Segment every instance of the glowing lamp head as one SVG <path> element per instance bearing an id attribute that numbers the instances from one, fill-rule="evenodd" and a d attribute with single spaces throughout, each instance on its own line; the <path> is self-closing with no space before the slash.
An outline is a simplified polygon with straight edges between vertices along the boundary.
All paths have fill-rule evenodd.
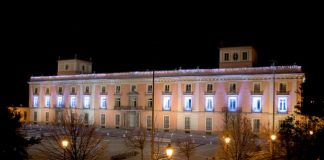
<path id="1" fill-rule="evenodd" d="M 166 149 L 166 154 L 168 157 L 172 157 L 173 153 L 173 147 L 172 149 L 171 144 L 168 144 L 167 148 Z"/>
<path id="2" fill-rule="evenodd" d="M 68 145 L 70 143 L 66 140 L 62 140 L 62 145 L 65 149 Z"/>
<path id="3" fill-rule="evenodd" d="M 313 131 L 311 129 L 309 132 L 310 135 L 313 135 Z"/>
<path id="4" fill-rule="evenodd" d="M 271 136 L 271 140 L 274 141 L 276 139 L 276 135 L 272 134 Z"/>
<path id="5" fill-rule="evenodd" d="M 227 145 L 230 141 L 230 138 L 228 137 L 225 138 L 225 142 Z"/>

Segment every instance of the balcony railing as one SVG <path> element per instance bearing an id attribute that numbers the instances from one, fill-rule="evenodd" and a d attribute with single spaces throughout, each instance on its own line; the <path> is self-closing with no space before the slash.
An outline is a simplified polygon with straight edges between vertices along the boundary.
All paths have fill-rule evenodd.
<path id="1" fill-rule="evenodd" d="M 226 94 L 233 95 L 237 95 L 238 93 L 238 91 L 236 90 L 231 90 Z"/>
<path id="2" fill-rule="evenodd" d="M 100 92 L 100 95 L 105 95 L 109 94 L 105 91 L 106 92 Z"/>
<path id="3" fill-rule="evenodd" d="M 162 95 L 171 95 L 172 93 L 173 92 L 167 91 L 162 91 Z"/>
<path id="4" fill-rule="evenodd" d="M 215 91 L 207 91 L 206 90 L 205 95 L 215 95 Z"/>
<path id="5" fill-rule="evenodd" d="M 289 91 L 285 90 L 280 90 L 276 92 L 278 93 L 276 94 L 281 95 L 289 95 Z"/>
<path id="6" fill-rule="evenodd" d="M 191 91 L 185 91 L 184 90 L 183 95 L 193 95 L 193 92 Z"/>
<path id="7" fill-rule="evenodd" d="M 252 90 L 251 93 L 251 95 L 263 95 L 263 91 L 259 90 Z"/>

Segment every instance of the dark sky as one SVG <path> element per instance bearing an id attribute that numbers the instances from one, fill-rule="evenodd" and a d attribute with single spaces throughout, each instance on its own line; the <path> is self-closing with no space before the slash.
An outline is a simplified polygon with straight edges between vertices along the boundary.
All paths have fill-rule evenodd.
<path id="1" fill-rule="evenodd" d="M 323 73 L 322 68 L 323 47 L 324 27 L 322 23 L 323 18 L 322 14 L 311 6 L 286 6 L 268 9 L 264 6 L 259 8 L 231 8 L 218 10 L 222 7 L 217 6 L 207 9 L 201 8 L 197 9 L 193 7 L 187 9 L 175 8 L 171 9 L 167 8 L 154 11 L 154 8 L 147 12 L 140 9 L 129 10 L 125 9 L 114 12 L 110 11 L 104 14 L 84 13 L 85 9 L 78 9 L 75 13 L 57 17 L 55 15 L 40 17 L 24 12 L 19 15 L 3 19 L 2 27 L 2 60 L 1 67 L 3 72 L 2 81 L 4 90 L 0 93 L 1 105 L 19 104 L 28 105 L 28 81 L 31 75 L 56 75 L 57 58 L 73 58 L 75 54 L 84 59 L 92 58 L 93 64 L 93 69 L 96 73 L 130 71 L 142 71 L 155 68 L 161 70 L 173 69 L 181 67 L 184 69 L 189 68 L 218 68 L 218 50 L 220 46 L 254 45 L 258 53 L 259 65 L 270 65 L 270 59 L 276 60 L 278 65 L 302 65 L 307 77 L 308 89 L 315 95 L 323 95 L 323 85 L 321 85 Z M 304 7 L 308 7 L 306 12 Z"/>

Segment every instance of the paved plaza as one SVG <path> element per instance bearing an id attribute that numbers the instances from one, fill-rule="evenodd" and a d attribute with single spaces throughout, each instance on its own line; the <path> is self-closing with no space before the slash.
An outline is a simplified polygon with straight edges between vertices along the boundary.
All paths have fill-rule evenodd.
<path id="1" fill-rule="evenodd" d="M 197 147 L 190 159 L 201 160 L 211 159 L 215 154 L 217 147 L 217 138 L 216 136 L 200 134 L 193 134 L 181 132 L 157 132 L 155 147 L 160 149 L 161 153 L 160 155 L 164 154 L 165 148 L 170 142 L 175 151 L 174 154 L 173 159 L 180 160 L 184 159 L 184 157 L 181 153 L 177 152 L 177 148 L 174 143 L 177 139 L 182 138 L 189 135 Z M 130 152 L 135 150 L 126 146 L 124 142 L 124 137 L 128 130 L 122 129 L 98 128 L 98 132 L 104 136 L 104 142 L 108 146 L 105 151 L 105 159 L 110 159 L 110 157 L 120 154 Z M 27 133 L 25 138 L 35 137 L 39 137 L 50 136 L 51 133 L 47 132 L 50 126 L 36 125 L 28 125 L 23 129 Z M 144 159 L 150 159 L 151 150 L 150 143 L 150 137 L 147 137 L 147 141 L 146 145 L 144 149 Z M 29 154 L 31 155 L 31 159 L 35 159 L 33 155 L 35 151 L 36 146 L 31 146 L 28 150 Z M 140 159 L 140 153 L 135 156 L 131 156 L 126 159 L 135 160 Z"/>

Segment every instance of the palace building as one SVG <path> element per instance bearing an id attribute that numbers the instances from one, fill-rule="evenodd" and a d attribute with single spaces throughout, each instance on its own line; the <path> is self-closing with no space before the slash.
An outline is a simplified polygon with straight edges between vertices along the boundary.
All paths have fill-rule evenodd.
<path id="1" fill-rule="evenodd" d="M 211 69 L 185 69 L 158 71 L 143 71 L 116 73 L 92 73 L 92 62 L 76 59 L 58 60 L 57 76 L 31 76 L 29 83 L 29 94 L 30 122 L 42 124 L 49 124 L 56 121 L 65 114 L 64 110 L 68 109 L 83 116 L 85 121 L 99 126 L 111 128 L 130 128 L 142 126 L 148 128 L 152 128 L 152 118 L 154 118 L 156 128 L 166 131 L 204 132 L 211 133 L 222 130 L 224 114 L 226 112 L 241 112 L 251 119 L 251 125 L 254 132 L 260 132 L 262 126 L 272 127 L 273 123 L 273 116 L 276 127 L 289 115 L 294 113 L 294 109 L 301 101 L 301 97 L 297 92 L 305 77 L 300 66 L 275 66 L 253 67 L 256 61 L 257 55 L 253 47 L 249 46 L 235 47 L 220 48 L 219 63 L 219 68 Z M 155 117 L 151 116 L 153 107 Z"/>

